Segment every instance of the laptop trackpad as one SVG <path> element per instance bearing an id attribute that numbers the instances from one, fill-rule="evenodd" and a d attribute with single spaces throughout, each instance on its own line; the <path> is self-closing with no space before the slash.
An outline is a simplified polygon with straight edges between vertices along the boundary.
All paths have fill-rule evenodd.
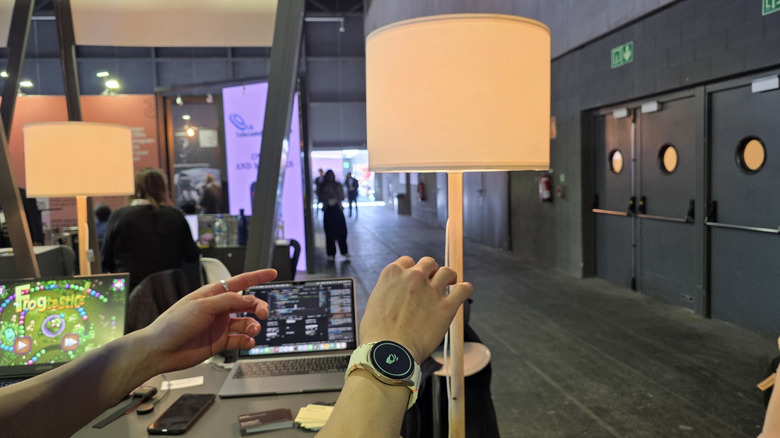
<path id="1" fill-rule="evenodd" d="M 315 390 L 319 387 L 320 375 L 316 374 L 305 374 L 301 375 L 296 375 L 272 377 L 265 378 L 262 390 L 265 393 L 277 393 L 281 394 L 288 393 L 294 393 Z"/>

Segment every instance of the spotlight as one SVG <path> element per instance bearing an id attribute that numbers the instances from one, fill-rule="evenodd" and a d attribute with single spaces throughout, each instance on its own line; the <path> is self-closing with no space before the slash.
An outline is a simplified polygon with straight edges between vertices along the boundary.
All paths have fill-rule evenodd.
<path id="1" fill-rule="evenodd" d="M 183 128 L 185 133 L 187 137 L 193 138 L 194 137 L 196 132 L 195 128 L 194 128 L 188 124 L 185 124 Z"/>
<path id="2" fill-rule="evenodd" d="M 23 80 L 19 82 L 19 86 L 25 88 L 29 88 L 33 87 L 33 82 L 29 80 Z"/>
<path id="3" fill-rule="evenodd" d="M 185 120 L 190 120 L 191 118 L 191 116 L 187 114 L 183 114 L 185 115 L 182 115 L 182 119 Z"/>
<path id="4" fill-rule="evenodd" d="M 213 95 L 210 93 L 208 93 L 206 99 L 206 103 L 208 104 L 212 104 L 214 101 Z"/>
<path id="5" fill-rule="evenodd" d="M 181 106 L 183 105 L 183 101 L 180 95 L 178 96 L 177 96 L 175 101 L 176 103 L 176 105 Z"/>
<path id="6" fill-rule="evenodd" d="M 101 71 L 101 72 L 96 73 L 96 76 L 100 78 L 104 78 L 109 76 L 109 72 L 105 71 Z"/>
<path id="7" fill-rule="evenodd" d="M 105 81 L 105 85 L 107 89 L 113 90 L 121 88 L 119 82 L 115 79 L 109 79 Z"/>
<path id="8" fill-rule="evenodd" d="M 0 77 L 4 78 L 8 78 L 9 76 L 7 72 L 7 71 L 4 70 L 0 72 Z"/>

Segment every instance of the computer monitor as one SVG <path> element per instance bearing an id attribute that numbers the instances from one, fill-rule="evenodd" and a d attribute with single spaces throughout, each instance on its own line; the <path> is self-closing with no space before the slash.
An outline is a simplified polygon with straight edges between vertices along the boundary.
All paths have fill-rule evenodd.
<path id="1" fill-rule="evenodd" d="M 76 277 L 6 280 L 0 280 L 0 377 L 21 376 L 32 376 L 61 365 L 124 335 L 127 304 L 127 289 L 129 277 L 126 273 Z"/>

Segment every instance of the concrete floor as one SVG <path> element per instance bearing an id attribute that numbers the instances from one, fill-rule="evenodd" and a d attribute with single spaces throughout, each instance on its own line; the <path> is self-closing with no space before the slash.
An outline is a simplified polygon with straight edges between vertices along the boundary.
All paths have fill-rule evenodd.
<path id="1" fill-rule="evenodd" d="M 465 278 L 475 286 L 470 324 L 492 352 L 493 375 L 491 389 L 502 437 L 755 437 L 760 431 L 764 413 L 761 393 L 754 385 L 762 379 L 768 363 L 779 351 L 775 340 L 720 321 L 702 318 L 692 313 L 595 278 L 581 279 L 560 271 L 526 262 L 507 252 L 465 240 Z M 350 276 L 356 278 L 360 314 L 383 267 L 403 254 L 417 259 L 428 254 L 443 264 L 444 230 L 395 213 L 390 208 L 360 206 L 360 217 L 348 218 L 350 261 L 337 255 L 335 262 L 326 262 L 320 212 L 316 227 L 316 272 L 302 277 Z"/>

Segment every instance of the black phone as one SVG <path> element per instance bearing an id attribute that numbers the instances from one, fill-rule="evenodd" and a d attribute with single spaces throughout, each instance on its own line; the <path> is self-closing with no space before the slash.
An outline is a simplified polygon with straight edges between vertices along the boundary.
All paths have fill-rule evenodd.
<path id="1" fill-rule="evenodd" d="M 187 393 L 181 395 L 158 419 L 148 426 L 147 430 L 150 435 L 179 435 L 185 433 L 213 403 L 215 399 L 215 394 L 197 394 Z"/>

